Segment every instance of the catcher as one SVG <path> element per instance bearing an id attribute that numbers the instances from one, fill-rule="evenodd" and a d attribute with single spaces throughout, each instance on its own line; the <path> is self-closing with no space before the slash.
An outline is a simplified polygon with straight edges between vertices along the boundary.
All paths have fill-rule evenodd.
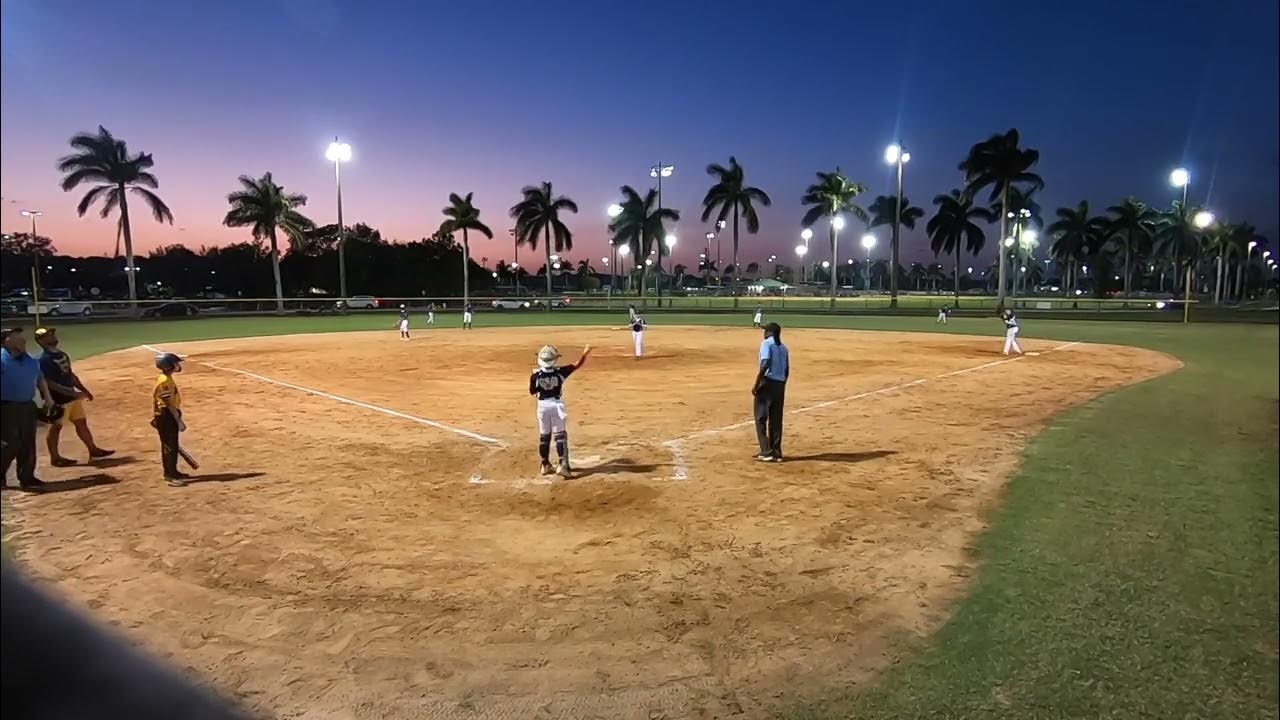
<path id="1" fill-rule="evenodd" d="M 70 358 L 67 353 L 59 349 L 59 338 L 55 328 L 41 327 L 34 331 L 36 341 L 43 351 L 39 359 L 40 366 L 54 404 L 62 406 L 60 417 L 48 419 L 49 425 L 46 441 L 51 465 L 58 467 L 74 465 L 75 461 L 60 455 L 59 448 L 60 433 L 64 424 L 69 421 L 74 427 L 77 435 L 87 448 L 90 460 L 105 458 L 112 455 L 115 451 L 102 448 L 97 445 L 88 424 L 84 402 L 93 400 L 94 396 L 73 371 Z"/>
<path id="2" fill-rule="evenodd" d="M 180 391 L 173 378 L 174 373 L 182 372 L 181 358 L 173 353 L 163 353 L 155 358 L 155 365 L 162 373 L 157 377 L 153 390 L 153 419 L 151 423 L 158 433 L 161 445 L 162 462 L 165 481 L 172 487 L 183 487 L 191 476 L 178 470 L 179 445 L 180 433 L 186 429 L 182 416 Z"/>
<path id="3" fill-rule="evenodd" d="M 591 351 L 590 345 L 586 347 L 577 363 L 561 366 L 557 364 L 561 353 L 553 346 L 548 345 L 541 348 L 537 356 L 538 367 L 530 376 L 529 393 L 537 398 L 537 413 L 539 432 L 539 451 L 541 462 L 540 468 L 543 475 L 550 475 L 553 471 L 550 461 L 550 444 L 554 438 L 559 459 L 558 474 L 567 479 L 571 477 L 567 437 L 567 414 L 563 398 L 563 386 L 569 376 L 584 365 Z"/>

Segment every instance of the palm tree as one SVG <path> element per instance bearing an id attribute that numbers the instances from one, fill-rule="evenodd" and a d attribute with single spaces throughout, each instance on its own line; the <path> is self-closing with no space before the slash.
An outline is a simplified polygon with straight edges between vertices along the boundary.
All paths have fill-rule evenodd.
<path id="1" fill-rule="evenodd" d="M 64 191 L 69 191 L 86 182 L 95 183 L 82 198 L 77 207 L 78 215 L 82 216 L 100 199 L 104 201 L 100 215 L 105 218 L 118 206 L 120 213 L 118 228 L 124 240 L 129 298 L 132 312 L 137 311 L 136 267 L 134 258 L 131 227 L 126 189 L 144 200 L 157 222 L 173 223 L 173 216 L 169 208 L 152 190 L 158 187 L 158 179 L 149 171 L 155 163 L 149 153 L 130 154 L 125 141 L 115 138 L 103 127 L 99 125 L 97 134 L 78 133 L 68 141 L 75 152 L 59 159 L 57 166 L 59 171 L 65 173 L 61 186 Z"/>
<path id="2" fill-rule="evenodd" d="M 657 194 L 655 189 L 650 188 L 642 198 L 633 187 L 623 185 L 620 190 L 623 198 L 620 204 L 622 210 L 608 226 L 613 236 L 613 245 L 628 245 L 640 275 L 640 296 L 643 305 L 645 301 L 647 270 L 646 261 L 650 253 L 666 236 L 665 221 L 677 222 L 680 216 L 677 210 L 657 207 Z"/>
<path id="3" fill-rule="evenodd" d="M 553 243 L 556 253 L 572 250 L 573 240 L 572 233 L 559 217 L 561 211 L 577 213 L 578 207 L 574 201 L 565 196 L 555 196 L 550 182 L 545 181 L 538 186 L 526 186 L 522 191 L 524 199 L 510 209 L 510 215 L 515 221 L 516 241 L 517 245 L 526 244 L 534 251 L 542 238 L 546 259 L 547 310 L 551 311 L 552 281 L 551 273 L 552 263 L 551 257 Z"/>
<path id="4" fill-rule="evenodd" d="M 1140 249 L 1144 243 L 1149 245 L 1154 233 L 1154 224 L 1157 214 L 1143 203 L 1130 196 L 1120 204 L 1108 207 L 1107 212 L 1113 216 L 1108 222 L 1107 233 L 1108 238 L 1120 238 L 1123 250 L 1124 296 L 1130 295 L 1132 273 L 1131 264 L 1134 248 Z"/>
<path id="5" fill-rule="evenodd" d="M 932 202 L 939 208 L 926 225 L 926 231 L 930 239 L 930 246 L 936 257 L 941 253 L 954 254 L 954 293 L 958 305 L 960 294 L 960 276 L 958 271 L 962 246 L 971 254 L 976 256 L 985 245 L 985 234 L 981 226 L 974 221 L 980 220 L 989 223 L 996 221 L 996 214 L 987 208 L 974 205 L 971 195 L 954 188 L 949 194 L 936 196 Z"/>
<path id="6" fill-rule="evenodd" d="M 748 275 L 752 280 L 757 279 L 760 271 L 760 265 L 756 262 L 751 262 L 747 264 L 746 271 Z"/>
<path id="7" fill-rule="evenodd" d="M 1011 189 L 1029 188 L 1033 190 L 1043 189 L 1044 185 L 1042 178 L 1029 170 L 1039 161 L 1038 150 L 1021 148 L 1019 134 L 1015 128 L 1003 134 L 996 134 L 972 147 L 967 156 L 959 165 L 959 169 L 964 172 L 970 194 L 974 196 L 979 189 L 991 186 L 991 202 L 999 199 L 1001 208 L 1010 208 L 1009 195 Z M 1002 260 L 999 264 L 999 276 L 998 305 L 1003 305 L 1006 293 L 1005 280 L 1005 264 Z M 1001 239 L 1008 237 L 1008 211 L 1000 213 Z M 998 256 L 1003 258 L 1003 248 Z"/>
<path id="8" fill-rule="evenodd" d="M 1079 286 L 1076 268 L 1080 261 L 1097 255 L 1106 241 L 1107 220 L 1102 217 L 1090 217 L 1088 201 L 1082 201 L 1074 208 L 1061 207 L 1055 212 L 1059 219 L 1049 226 L 1048 231 L 1054 241 L 1050 251 L 1055 258 L 1067 264 L 1071 274 L 1071 284 L 1063 283 L 1064 289 L 1073 289 Z"/>
<path id="9" fill-rule="evenodd" d="M 922 285 L 928 275 L 925 268 L 921 263 L 912 262 L 907 274 L 908 281 L 913 284 L 917 291 L 922 290 Z"/>
<path id="10" fill-rule="evenodd" d="M 1195 226 L 1192 220 L 1200 209 L 1193 206 L 1184 207 L 1180 201 L 1174 201 L 1169 210 L 1160 212 L 1154 222 L 1155 230 L 1155 238 L 1160 247 L 1160 252 L 1171 259 L 1171 268 L 1173 276 L 1173 292 L 1178 290 L 1180 281 L 1186 284 L 1183 271 L 1184 266 L 1188 270 L 1197 262 L 1202 246 L 1203 230 Z"/>
<path id="11" fill-rule="evenodd" d="M 863 184 L 849 181 L 837 167 L 834 172 L 816 172 L 818 182 L 809 186 L 801 200 L 802 204 L 811 206 L 804 215 L 802 222 L 804 226 L 809 227 L 824 217 L 828 219 L 831 248 L 831 263 L 833 267 L 837 265 L 837 235 L 836 222 L 841 213 L 846 212 L 865 222 L 869 221 L 869 215 L 864 209 L 853 202 L 855 198 L 865 192 L 866 188 Z M 830 277 L 831 309 L 835 309 L 836 295 L 836 273 L 832 272 Z"/>
<path id="12" fill-rule="evenodd" d="M 489 239 L 494 237 L 490 228 L 479 220 L 479 210 L 472 203 L 473 193 L 469 192 L 463 197 L 451 192 L 448 199 L 450 204 L 441 210 L 447 219 L 440 226 L 441 232 L 452 234 L 462 231 L 462 263 L 464 306 L 469 304 L 469 231 L 477 231 Z"/>
<path id="13" fill-rule="evenodd" d="M 1244 302 L 1246 298 L 1244 285 L 1246 268 L 1249 259 L 1250 251 L 1249 244 L 1254 243 L 1259 246 L 1264 246 L 1268 243 L 1265 238 L 1259 234 L 1253 225 L 1244 223 L 1234 226 L 1235 229 L 1228 244 L 1228 255 L 1235 255 L 1236 269 L 1236 275 L 1234 290 L 1238 302 Z"/>
<path id="14" fill-rule="evenodd" d="M 283 292 L 277 231 L 283 231 L 293 247 L 305 242 L 306 233 L 314 228 L 314 223 L 296 209 L 307 203 L 306 195 L 286 193 L 281 185 L 275 183 L 271 173 L 267 171 L 259 180 L 243 174 L 239 179 L 242 189 L 229 193 L 226 199 L 231 206 L 222 223 L 229 227 L 251 227 L 253 239 L 269 241 L 276 296 L 276 310 L 279 315 L 284 313 Z"/>
<path id="15" fill-rule="evenodd" d="M 701 220 L 706 223 L 712 214 L 717 214 L 717 221 L 724 221 L 732 212 L 733 220 L 733 285 L 734 307 L 738 307 L 739 283 L 739 215 L 745 215 L 748 233 L 754 234 L 759 231 L 759 222 L 754 203 L 758 202 L 767 208 L 771 203 L 769 196 L 758 188 L 745 185 L 743 167 L 731 155 L 728 168 L 717 164 L 708 164 L 706 173 L 717 180 L 704 196 Z"/>
<path id="16" fill-rule="evenodd" d="M 717 273 L 718 268 L 714 259 L 710 257 L 700 260 L 698 267 L 699 271 L 704 275 L 704 279 L 707 284 L 710 285 L 710 279 Z"/>
<path id="17" fill-rule="evenodd" d="M 872 219 L 868 224 L 868 229 L 880 226 L 893 224 L 895 213 L 899 207 L 897 196 L 880 195 L 867 207 Z M 908 197 L 904 195 L 901 199 L 901 210 L 898 226 L 914 230 L 915 222 L 923 217 L 925 213 L 922 208 L 911 206 Z M 898 289 L 895 277 L 890 284 L 890 307 L 897 307 L 897 301 Z M 900 253 L 900 232 L 894 236 L 898 244 L 890 248 L 892 261 L 897 263 Z"/>

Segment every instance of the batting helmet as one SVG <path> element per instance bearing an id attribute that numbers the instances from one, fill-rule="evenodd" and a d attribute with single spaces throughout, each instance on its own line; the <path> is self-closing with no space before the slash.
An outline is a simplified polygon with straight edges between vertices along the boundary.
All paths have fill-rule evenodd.
<path id="1" fill-rule="evenodd" d="M 540 349 L 537 356 L 538 365 L 542 368 L 547 369 L 554 367 L 561 354 L 555 346 L 547 345 Z"/>
<path id="2" fill-rule="evenodd" d="M 155 359 L 155 366 L 163 372 L 169 372 L 176 371 L 181 369 L 181 359 L 177 354 L 165 352 L 159 355 Z"/>

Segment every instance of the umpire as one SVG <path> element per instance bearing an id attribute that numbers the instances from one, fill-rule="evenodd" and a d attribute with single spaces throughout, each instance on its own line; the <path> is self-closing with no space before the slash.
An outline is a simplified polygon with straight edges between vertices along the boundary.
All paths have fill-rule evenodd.
<path id="1" fill-rule="evenodd" d="M 18 479 L 22 490 L 39 493 L 45 489 L 45 483 L 35 476 L 36 460 L 36 433 L 37 409 L 33 401 L 38 389 L 46 407 L 53 407 L 53 403 L 41 373 L 39 361 L 26 352 L 26 340 L 21 328 L 4 329 L 0 359 L 0 458 L 2 462 L 0 481 L 7 485 L 8 468 L 16 459 Z"/>
<path id="2" fill-rule="evenodd" d="M 754 416 L 760 451 L 755 459 L 765 462 L 781 462 L 783 422 L 786 383 L 789 377 L 789 350 L 781 341 L 781 328 L 775 321 L 764 325 L 764 338 L 759 349 L 759 368 L 752 391 L 754 398 Z"/>

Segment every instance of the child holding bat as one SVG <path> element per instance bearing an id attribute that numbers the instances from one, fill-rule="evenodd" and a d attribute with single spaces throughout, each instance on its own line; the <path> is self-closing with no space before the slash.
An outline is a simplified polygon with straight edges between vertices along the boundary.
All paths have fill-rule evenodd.
<path id="1" fill-rule="evenodd" d="M 153 419 L 151 423 L 157 430 L 161 445 L 162 461 L 165 481 L 172 487 L 183 487 L 190 476 L 178 469 L 178 460 L 180 449 L 179 436 L 187 428 L 182 418 L 181 395 L 172 375 L 181 371 L 181 359 L 175 353 L 164 353 L 156 357 L 155 364 L 161 373 L 157 378 L 153 390 Z"/>

